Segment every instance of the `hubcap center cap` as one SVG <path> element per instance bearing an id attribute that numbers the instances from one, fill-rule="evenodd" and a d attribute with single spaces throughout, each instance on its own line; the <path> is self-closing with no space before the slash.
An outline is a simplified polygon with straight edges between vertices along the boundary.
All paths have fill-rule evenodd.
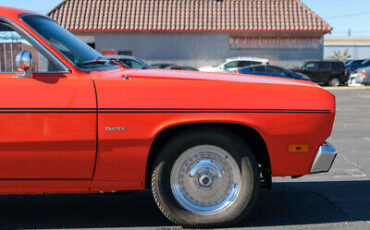
<path id="1" fill-rule="evenodd" d="M 208 175 L 208 173 L 206 173 L 202 174 L 199 178 L 199 183 L 201 186 L 208 187 L 212 185 L 213 183 L 213 179 L 212 175 Z"/>

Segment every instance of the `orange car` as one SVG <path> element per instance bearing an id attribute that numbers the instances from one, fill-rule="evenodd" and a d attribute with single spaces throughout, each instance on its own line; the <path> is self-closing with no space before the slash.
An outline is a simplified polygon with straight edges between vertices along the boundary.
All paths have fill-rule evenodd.
<path id="1" fill-rule="evenodd" d="M 329 171 L 337 151 L 325 141 L 331 133 L 335 114 L 335 96 L 311 82 L 264 77 L 226 74 L 154 70 L 132 70 L 106 59 L 49 18 L 32 12 L 10 8 L 0 7 L 0 166 L 0 194 L 113 193 L 117 191 L 152 189 L 154 198 L 163 214 L 174 223 L 185 226 L 217 226 L 235 223 L 249 212 L 256 200 L 260 188 L 271 187 L 271 176 L 296 176 Z"/>

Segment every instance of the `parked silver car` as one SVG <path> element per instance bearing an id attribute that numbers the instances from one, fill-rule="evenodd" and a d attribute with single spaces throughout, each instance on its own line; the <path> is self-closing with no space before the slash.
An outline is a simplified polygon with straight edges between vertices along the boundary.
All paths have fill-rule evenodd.
<path id="1" fill-rule="evenodd" d="M 233 58 L 225 59 L 227 60 L 223 63 L 219 65 L 211 66 L 200 67 L 198 71 L 207 72 L 219 72 L 234 73 L 237 69 L 245 67 L 252 65 L 263 64 L 269 64 L 269 60 L 267 59 L 258 58 L 252 57 L 235 57 L 237 58 Z"/>
<path id="2" fill-rule="evenodd" d="M 348 80 L 348 86 L 357 86 L 370 85 L 370 67 L 366 67 L 364 68 L 360 68 L 350 74 L 350 76 Z"/>

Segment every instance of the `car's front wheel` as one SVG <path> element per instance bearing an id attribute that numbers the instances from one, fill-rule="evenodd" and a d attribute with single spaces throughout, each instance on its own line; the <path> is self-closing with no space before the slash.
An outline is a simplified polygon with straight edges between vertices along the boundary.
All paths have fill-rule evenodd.
<path id="1" fill-rule="evenodd" d="M 239 136 L 225 129 L 189 129 L 172 138 L 161 150 L 155 163 L 152 178 L 152 189 L 155 201 L 162 212 L 171 221 L 182 226 L 197 227 L 208 227 L 232 224 L 244 217 L 251 209 L 256 199 L 259 189 L 259 179 L 258 166 L 250 148 Z"/>

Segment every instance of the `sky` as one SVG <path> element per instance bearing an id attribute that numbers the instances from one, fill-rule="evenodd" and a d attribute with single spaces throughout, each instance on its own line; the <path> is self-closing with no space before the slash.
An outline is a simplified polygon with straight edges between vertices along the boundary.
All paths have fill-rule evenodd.
<path id="1" fill-rule="evenodd" d="M 305 4 L 332 26 L 334 29 L 331 36 L 345 36 L 348 34 L 348 30 L 351 29 L 352 36 L 370 36 L 370 26 L 366 23 L 370 23 L 370 0 L 300 0 Z"/>
<path id="2" fill-rule="evenodd" d="M 346 36 L 351 29 L 351 36 L 370 36 L 370 26 L 366 23 L 370 23 L 370 0 L 300 0 L 335 28 L 330 36 Z M 61 2 L 61 0 L 0 0 L 0 5 L 27 9 L 37 11 L 44 14 Z"/>

